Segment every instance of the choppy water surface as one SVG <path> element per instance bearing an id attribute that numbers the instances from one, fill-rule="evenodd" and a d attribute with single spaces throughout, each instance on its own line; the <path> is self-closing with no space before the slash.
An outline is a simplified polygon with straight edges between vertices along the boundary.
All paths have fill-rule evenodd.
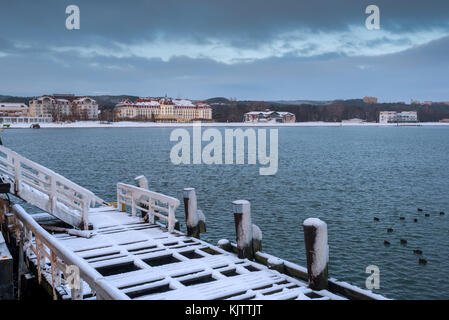
<path id="1" fill-rule="evenodd" d="M 201 237 L 215 244 L 221 238 L 235 239 L 231 201 L 238 199 L 251 200 L 253 222 L 263 230 L 263 250 L 305 266 L 302 221 L 309 217 L 319 217 L 328 223 L 330 254 L 330 276 L 364 287 L 367 265 L 377 265 L 380 270 L 380 293 L 399 299 L 449 299 L 449 127 L 315 127 L 279 128 L 279 170 L 275 176 L 259 176 L 259 165 L 173 165 L 170 160 L 170 149 L 175 144 L 168 139 L 172 129 L 164 128 L 54 129 L 26 130 L 6 130 L 2 134 L 4 144 L 29 158 L 50 168 L 94 192 L 107 201 L 115 201 L 115 186 L 117 182 L 134 183 L 133 178 L 141 174 L 147 175 L 151 189 L 182 199 L 183 187 L 196 187 L 199 206 L 206 215 L 208 232 Z M 428 264 L 418 265 L 418 256 L 413 254 L 413 249 L 421 249 Z M 177 217 L 183 222 L 183 206 L 177 209 Z M 400 245 L 400 238 L 408 241 L 406 246 Z M 389 247 L 384 246 L 384 239 L 392 243 Z M 387 234 L 387 228 L 393 228 L 395 232 Z M 418 207 L 424 208 L 424 212 L 417 212 Z M 439 211 L 445 211 L 446 215 L 440 216 Z M 380 221 L 374 222 L 373 217 L 378 217 Z M 428 212 L 430 217 L 423 216 Z"/>

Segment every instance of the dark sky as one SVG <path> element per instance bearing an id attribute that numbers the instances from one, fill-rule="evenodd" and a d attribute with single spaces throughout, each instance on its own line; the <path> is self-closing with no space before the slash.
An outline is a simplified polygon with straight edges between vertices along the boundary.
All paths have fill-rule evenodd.
<path id="1" fill-rule="evenodd" d="M 0 0 L 0 94 L 19 95 L 36 95 L 61 92 L 90 95 L 113 94 L 129 94 L 143 96 L 168 96 L 202 99 L 218 96 L 252 99 L 276 100 L 305 99 L 323 100 L 356 98 L 368 95 L 379 97 L 381 101 L 407 101 L 411 99 L 441 101 L 449 101 L 449 1 L 377 0 L 366 1 L 360 0 L 269 0 L 229 0 L 73 1 L 12 1 Z M 365 26 L 365 7 L 375 3 L 380 9 L 380 30 L 368 30 Z M 66 6 L 73 4 L 80 8 L 80 30 L 66 30 Z"/>

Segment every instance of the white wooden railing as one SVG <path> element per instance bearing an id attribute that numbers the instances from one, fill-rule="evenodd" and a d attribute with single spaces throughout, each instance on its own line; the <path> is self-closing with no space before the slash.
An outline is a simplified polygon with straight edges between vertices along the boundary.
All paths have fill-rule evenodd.
<path id="1" fill-rule="evenodd" d="M 88 216 L 89 208 L 95 206 L 96 204 L 107 205 L 107 203 L 88 190 L 76 184 L 47 168 L 25 158 L 13 151 L 3 146 L 0 146 L 0 172 L 2 179 L 6 182 L 12 183 L 10 192 L 28 203 L 37 207 L 59 218 L 65 222 L 77 228 L 87 229 L 89 221 Z"/>
<path id="2" fill-rule="evenodd" d="M 69 289 L 71 299 L 75 300 L 79 300 L 83 299 L 83 282 L 86 282 L 95 296 L 99 300 L 129 300 L 130 298 L 118 289 L 110 284 L 99 272 L 71 250 L 67 248 L 40 226 L 20 205 L 15 205 L 10 208 L 2 198 L 0 201 L 0 221 L 7 224 L 8 228 L 12 228 L 16 236 L 16 243 L 23 253 L 27 252 L 29 257 L 33 252 L 36 257 L 36 262 L 39 284 L 41 282 L 44 275 L 52 287 L 54 299 L 58 298 L 57 289 L 65 285 L 65 289 Z M 79 270 L 79 274 L 73 273 L 73 267 Z M 73 282 L 68 283 L 67 280 L 74 276 Z"/>
<path id="3" fill-rule="evenodd" d="M 175 210 L 180 205 L 180 201 L 175 198 L 151 191 L 131 185 L 121 183 L 117 183 L 117 204 L 119 209 L 121 209 L 123 204 L 131 208 L 131 214 L 135 216 L 139 210 L 148 214 L 149 222 L 154 223 L 156 217 L 167 222 L 169 232 L 173 232 L 175 225 Z"/>

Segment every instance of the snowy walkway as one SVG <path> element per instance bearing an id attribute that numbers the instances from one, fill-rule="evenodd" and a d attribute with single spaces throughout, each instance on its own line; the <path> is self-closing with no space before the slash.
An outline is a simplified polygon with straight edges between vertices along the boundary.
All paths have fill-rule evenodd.
<path id="1" fill-rule="evenodd" d="M 302 300 L 317 299 L 346 299 L 327 290 L 312 291 L 306 282 L 269 268 L 263 264 L 246 259 L 241 259 L 235 254 L 175 230 L 175 211 L 181 202 L 177 199 L 143 188 L 117 183 L 117 205 L 110 205 L 97 197 L 91 192 L 52 171 L 33 162 L 0 145 L 0 171 L 2 180 L 9 183 L 10 192 L 44 211 L 40 214 L 30 215 L 19 205 L 12 205 L 0 198 L 0 223 L 4 224 L 9 234 L 15 237 L 14 243 L 24 252 L 28 266 L 33 266 L 40 280 L 44 278 L 53 291 L 54 298 L 71 299 L 136 299 L 143 300 L 158 299 L 200 300 L 223 299 L 296 299 Z M 338 288 L 333 292 L 363 299 L 382 299 L 383 297 L 329 278 L 329 287 Z M 67 270 L 74 266 L 79 267 L 82 284 L 81 290 L 70 286 L 72 273 Z M 308 274 L 303 268 L 275 258 L 297 273 Z M 70 225 L 82 230 L 61 227 L 62 221 Z M 256 255 L 270 259 L 266 253 L 258 252 Z M 51 235 L 47 230 L 59 232 Z"/>
<path id="2" fill-rule="evenodd" d="M 325 290 L 314 292 L 307 287 L 307 283 L 269 269 L 265 266 L 245 259 L 240 259 L 235 255 L 195 238 L 188 237 L 177 231 L 170 233 L 163 227 L 145 222 L 140 218 L 112 208 L 104 208 L 90 214 L 90 220 L 94 226 L 94 235 L 90 238 L 77 237 L 64 234 L 55 234 L 54 237 L 63 245 L 82 258 L 105 277 L 111 286 L 116 287 L 132 299 L 190 299 L 206 300 L 215 299 L 343 299 Z M 57 290 L 64 298 L 70 298 L 70 291 L 62 284 Z M 85 299 L 93 297 L 89 287 L 85 285 L 83 295 Z"/>

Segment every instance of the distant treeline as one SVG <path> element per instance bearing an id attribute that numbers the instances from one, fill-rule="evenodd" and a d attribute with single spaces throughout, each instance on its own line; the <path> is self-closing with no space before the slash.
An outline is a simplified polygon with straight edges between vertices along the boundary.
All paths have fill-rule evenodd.
<path id="1" fill-rule="evenodd" d="M 358 118 L 365 120 L 369 122 L 378 121 L 379 111 L 417 111 L 420 122 L 437 122 L 442 119 L 449 118 L 449 105 L 445 104 L 419 105 L 415 105 L 392 103 L 366 104 L 361 99 L 345 100 L 338 100 L 324 104 L 322 102 L 312 103 L 301 103 L 285 101 L 281 103 L 277 102 L 255 101 L 240 101 L 224 98 L 211 98 L 206 101 L 212 106 L 213 114 L 213 119 L 218 122 L 242 122 L 244 113 L 251 111 L 263 111 L 267 109 L 275 111 L 287 111 L 295 114 L 297 122 L 317 121 L 336 122 L 347 119 Z M 120 95 L 118 96 L 106 95 L 101 96 L 89 96 L 98 102 L 101 111 L 100 120 L 112 120 L 112 108 L 120 101 L 124 99 L 136 100 L 138 96 Z M 22 97 L 4 96 L 0 95 L 0 102 L 19 102 L 28 103 L 33 97 Z"/>
<path id="2" fill-rule="evenodd" d="M 297 122 L 317 121 L 334 122 L 338 122 L 349 119 L 358 118 L 365 120 L 369 122 L 378 121 L 379 111 L 417 111 L 419 120 L 423 122 L 437 122 L 444 118 L 449 118 L 449 105 L 444 104 L 420 105 L 412 105 L 392 103 L 367 104 L 360 99 L 339 101 L 335 101 L 325 105 L 303 104 L 294 104 L 258 101 L 235 101 L 222 98 L 215 98 L 207 101 L 212 106 L 213 112 L 213 117 L 215 121 L 221 121 L 238 122 L 242 121 L 244 113 L 251 111 L 263 111 L 267 109 L 278 111 L 287 111 L 295 114 Z"/>

